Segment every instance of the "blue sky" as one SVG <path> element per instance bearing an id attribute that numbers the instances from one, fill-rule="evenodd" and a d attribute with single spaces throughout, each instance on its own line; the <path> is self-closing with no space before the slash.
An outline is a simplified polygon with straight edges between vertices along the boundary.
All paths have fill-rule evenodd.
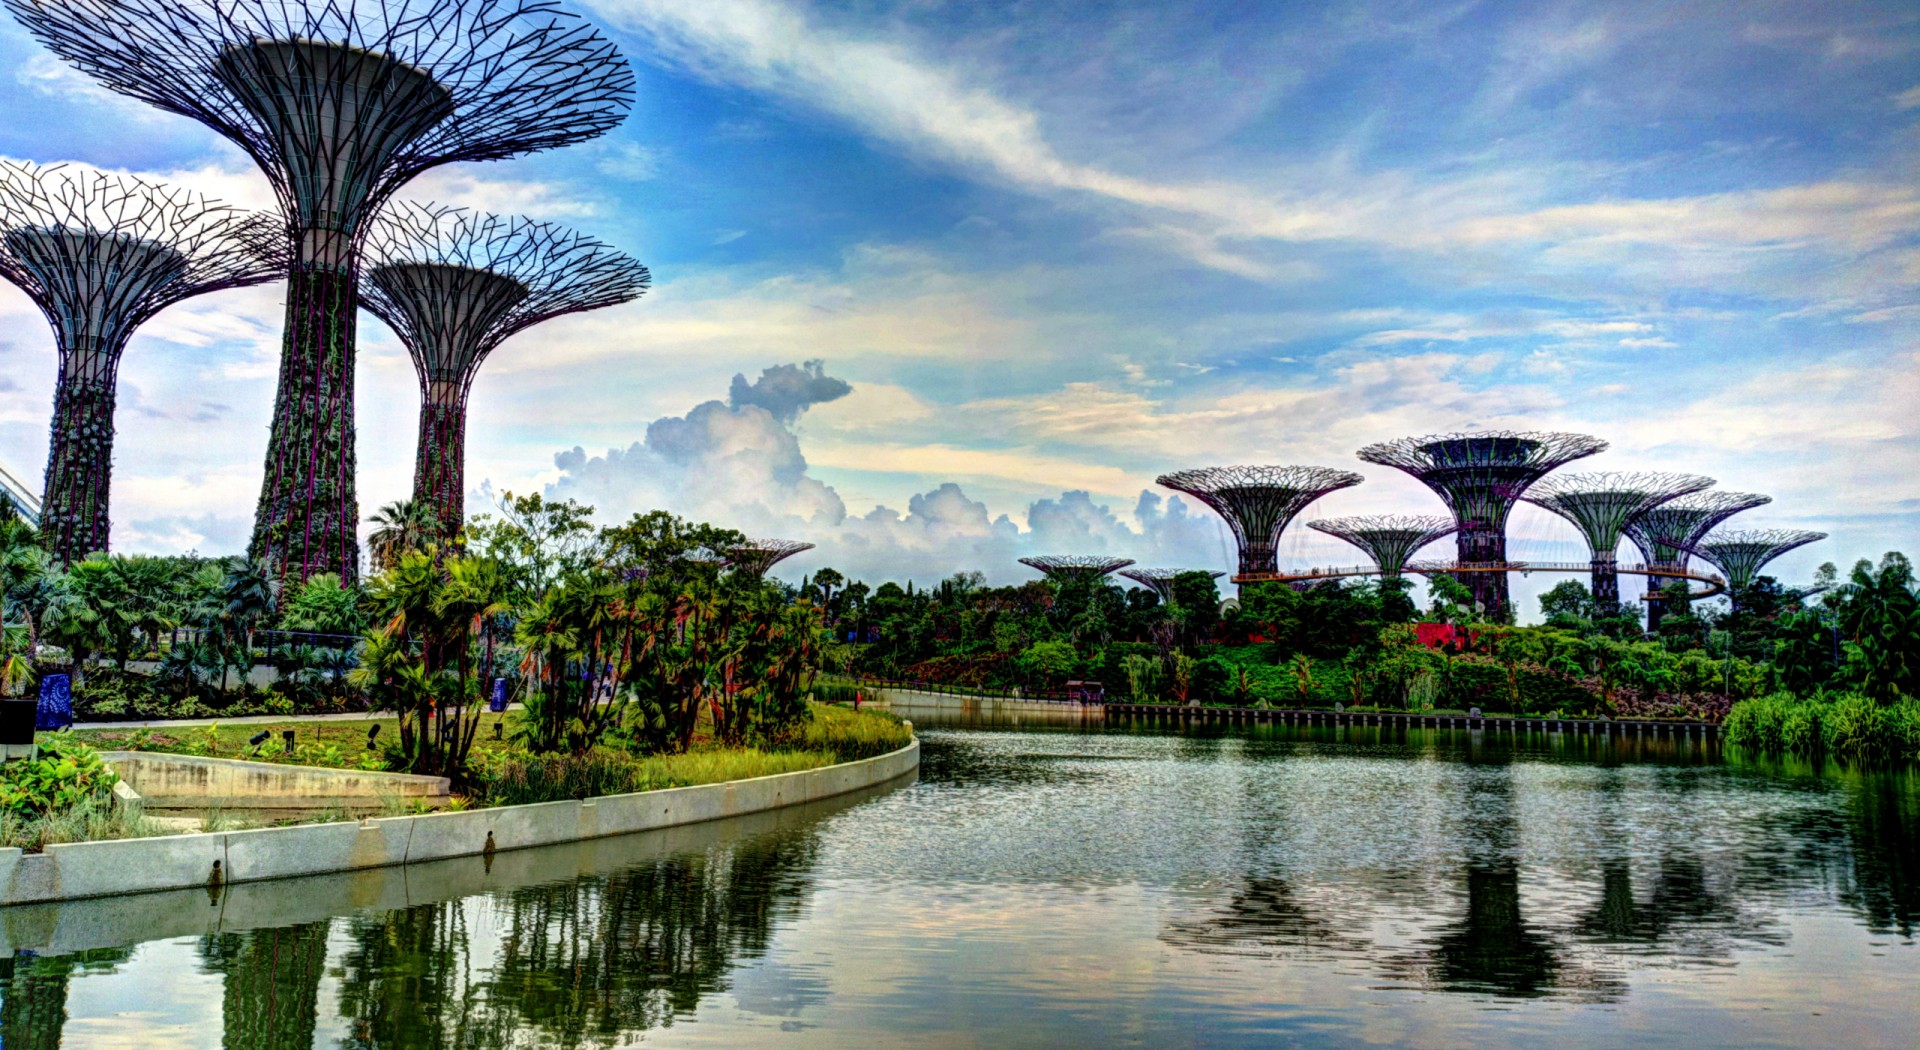
<path id="1" fill-rule="evenodd" d="M 1219 532 L 1205 515 L 1136 502 L 1161 470 L 1215 462 L 1323 463 L 1362 470 L 1369 482 L 1323 501 L 1316 514 L 1439 510 L 1412 481 L 1353 460 L 1359 445 L 1407 433 L 1494 426 L 1586 430 L 1614 442 L 1591 468 L 1694 470 L 1777 498 L 1744 524 L 1821 528 L 1835 536 L 1780 563 L 1783 577 L 1920 542 L 1920 36 L 1920 13 L 1907 4 L 1144 4 L 602 0 L 582 8 L 622 44 L 640 78 L 632 117 L 607 139 L 547 155 L 429 172 L 402 195 L 532 215 L 588 229 L 650 264 L 657 286 L 641 303 L 547 324 L 505 344 L 476 383 L 468 469 L 474 486 L 577 494 L 612 517 L 657 504 L 747 529 L 819 541 L 811 563 L 932 578 L 958 566 L 1021 579 L 1016 554 L 1098 548 L 1155 562 L 1226 564 Z M 229 550 L 242 543 L 258 484 L 279 324 L 277 287 L 210 296 L 167 311 L 135 342 L 124 369 L 115 495 L 117 548 Z M 97 91 L 8 23 L 0 32 L 0 155 L 155 173 L 238 201 L 265 203 L 264 186 L 235 149 L 194 124 Z M 376 320 L 363 314 L 358 421 L 363 509 L 406 495 L 413 454 L 414 386 L 407 358 Z M 35 478 L 43 462 L 54 360 L 45 326 L 20 295 L 0 294 L 0 463 Z M 853 392 L 778 417 L 726 399 L 732 376 L 815 359 Z M 1534 557 L 1579 557 L 1570 529 L 1522 513 L 1516 547 Z M 1302 535 L 1287 552 L 1304 563 L 1358 560 L 1332 542 Z"/>

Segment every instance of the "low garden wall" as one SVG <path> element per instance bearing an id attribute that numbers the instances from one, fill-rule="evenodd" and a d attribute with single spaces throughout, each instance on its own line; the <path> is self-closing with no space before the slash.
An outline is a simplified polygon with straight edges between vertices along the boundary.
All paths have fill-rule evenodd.
<path id="1" fill-rule="evenodd" d="M 910 709 L 914 708 L 951 711 L 976 710 L 992 713 L 1022 713 L 1100 711 L 1102 704 L 1059 701 L 1036 700 L 926 691 L 889 687 L 868 687 L 876 701 L 891 707 Z"/>
<path id="2" fill-rule="evenodd" d="M 359 771 L 141 751 L 109 751 L 100 756 L 138 796 L 146 812 L 203 812 L 209 809 L 287 814 L 336 810 L 346 813 L 377 811 L 391 802 L 437 806 L 449 802 L 450 783 L 448 778 L 399 773 Z"/>
<path id="3" fill-rule="evenodd" d="M 883 756 L 810 770 L 730 782 L 580 800 L 278 828 L 53 845 L 40 854 L 25 854 L 17 848 L 0 849 L 0 906 L 193 888 L 411 864 L 627 834 L 726 818 L 820 800 L 891 782 L 918 770 L 920 745 L 917 741 Z"/>

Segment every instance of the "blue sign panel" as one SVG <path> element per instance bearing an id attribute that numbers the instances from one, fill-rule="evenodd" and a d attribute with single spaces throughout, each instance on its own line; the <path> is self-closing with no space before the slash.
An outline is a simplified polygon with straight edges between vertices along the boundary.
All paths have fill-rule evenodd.
<path id="1" fill-rule="evenodd" d="M 507 681 L 503 676 L 494 680 L 489 706 L 489 711 L 497 713 L 506 711 L 508 704 L 508 686 Z"/>
<path id="2" fill-rule="evenodd" d="M 36 716 L 36 730 L 59 730 L 72 726 L 73 720 L 70 675 L 63 673 L 43 675 L 41 679 Z"/>

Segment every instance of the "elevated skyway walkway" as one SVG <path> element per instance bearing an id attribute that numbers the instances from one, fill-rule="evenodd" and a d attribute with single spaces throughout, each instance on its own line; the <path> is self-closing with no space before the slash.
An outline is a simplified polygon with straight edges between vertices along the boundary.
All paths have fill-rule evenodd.
<path id="1" fill-rule="evenodd" d="M 39 527 L 42 507 L 40 501 L 30 488 L 9 470 L 4 464 L 0 464 L 0 495 L 11 508 L 36 529 Z"/>

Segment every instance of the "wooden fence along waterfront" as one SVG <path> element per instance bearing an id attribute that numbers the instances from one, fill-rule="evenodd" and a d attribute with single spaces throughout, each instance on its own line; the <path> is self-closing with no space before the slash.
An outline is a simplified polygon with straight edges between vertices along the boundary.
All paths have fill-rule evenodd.
<path id="1" fill-rule="evenodd" d="M 1414 712 L 1355 712 L 1314 709 L 1243 708 L 1118 703 L 1103 704 L 1106 717 L 1123 716 L 1167 720 L 1246 723 L 1277 723 L 1311 725 L 1358 725 L 1471 729 L 1513 732 L 1556 732 L 1580 734 L 1718 738 L 1721 726 L 1713 723 L 1674 721 L 1579 719 L 1530 716 L 1502 716 L 1431 714 Z"/>

